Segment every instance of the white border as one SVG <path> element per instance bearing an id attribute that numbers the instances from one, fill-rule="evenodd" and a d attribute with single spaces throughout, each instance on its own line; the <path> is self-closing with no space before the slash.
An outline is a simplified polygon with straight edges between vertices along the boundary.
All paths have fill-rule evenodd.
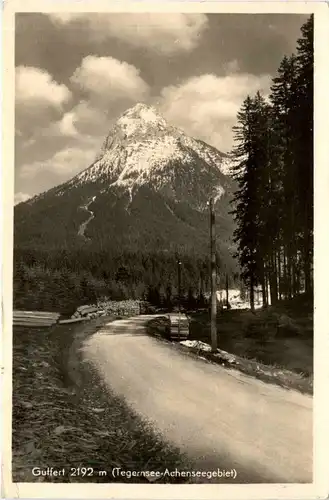
<path id="1" fill-rule="evenodd" d="M 329 5 L 317 2 L 199 2 L 191 1 L 174 2 L 80 1 L 75 3 L 66 1 L 9 0 L 4 4 L 3 27 L 3 71 L 3 140 L 2 163 L 3 191 L 3 253 L 4 257 L 2 306 L 5 344 L 4 351 L 4 420 L 3 486 L 2 493 L 5 498 L 112 498 L 125 499 L 130 498 L 147 500 L 164 499 L 262 499 L 300 499 L 325 498 L 328 494 L 328 423 L 327 406 L 329 374 L 329 303 L 329 277 L 327 259 L 329 252 L 329 215 L 328 211 L 329 183 L 329 141 L 327 136 L 329 111 L 329 68 L 328 59 L 329 37 Z M 11 404 L 12 386 L 11 379 L 12 357 L 12 278 L 14 165 L 14 37 L 15 33 L 14 18 L 15 12 L 48 12 L 52 11 L 111 12 L 167 12 L 246 13 L 315 13 L 315 210 L 315 336 L 314 431 L 314 482 L 310 485 L 169 485 L 61 484 L 11 483 Z"/>

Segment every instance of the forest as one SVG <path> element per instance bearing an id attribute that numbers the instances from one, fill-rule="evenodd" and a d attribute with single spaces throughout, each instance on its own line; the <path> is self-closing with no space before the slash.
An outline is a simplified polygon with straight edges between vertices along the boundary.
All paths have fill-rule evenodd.
<path id="1" fill-rule="evenodd" d="M 180 256 L 160 252 L 144 253 L 142 251 L 114 253 L 97 249 L 93 251 L 80 249 L 72 250 L 41 250 L 16 248 L 14 267 L 14 304 L 16 308 L 25 308 L 38 307 L 42 310 L 60 310 L 64 313 L 72 314 L 78 305 L 85 303 L 93 303 L 98 299 L 109 296 L 112 300 L 137 299 L 144 300 L 155 306 L 171 309 L 177 305 L 179 298 L 186 308 L 205 307 L 207 295 L 210 290 L 209 261 L 203 257 L 198 258 L 187 254 Z M 218 285 L 224 288 L 226 277 L 218 257 Z M 231 275 L 231 284 L 239 282 L 238 272 Z"/>
<path id="2" fill-rule="evenodd" d="M 250 301 L 252 310 L 254 305 L 254 290 L 256 285 L 261 286 L 264 306 L 270 301 L 272 305 L 282 299 L 289 299 L 302 293 L 311 298 L 313 287 L 313 81 L 313 16 L 301 27 L 301 36 L 297 43 L 296 53 L 283 58 L 273 81 L 270 94 L 267 99 L 258 92 L 254 97 L 247 96 L 238 114 L 238 124 L 234 127 L 235 137 L 235 147 L 233 152 L 235 159 L 234 175 L 239 187 L 235 194 L 233 212 L 237 225 L 234 235 L 238 248 L 237 255 L 242 271 L 241 275 L 250 292 Z"/>

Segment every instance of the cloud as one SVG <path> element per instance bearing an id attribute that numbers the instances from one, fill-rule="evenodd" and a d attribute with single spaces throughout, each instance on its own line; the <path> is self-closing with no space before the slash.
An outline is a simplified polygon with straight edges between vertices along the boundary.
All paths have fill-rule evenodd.
<path id="1" fill-rule="evenodd" d="M 15 126 L 17 131 L 17 135 L 26 139 L 37 133 L 50 122 L 56 120 L 63 111 L 64 105 L 71 99 L 72 95 L 69 89 L 63 84 L 57 83 L 48 72 L 40 68 L 25 66 L 16 67 L 15 84 L 16 89 L 15 96 L 16 121 Z"/>
<path id="2" fill-rule="evenodd" d="M 21 179 L 32 179 L 42 173 L 49 172 L 59 177 L 61 181 L 68 179 L 83 169 L 86 168 L 94 161 L 96 154 L 95 148 L 85 149 L 84 150 L 83 145 L 77 145 L 74 147 L 68 147 L 57 152 L 50 158 L 44 161 L 36 161 L 22 166 L 19 174 Z"/>
<path id="3" fill-rule="evenodd" d="M 82 99 L 70 109 L 67 109 L 67 102 L 71 97 L 71 93 L 67 87 L 54 81 L 49 74 L 36 68 L 18 68 L 16 128 L 21 148 L 28 148 L 43 139 L 52 137 L 64 139 L 76 138 L 80 140 L 81 134 L 85 139 L 91 136 L 103 136 L 107 133 L 113 117 L 137 101 L 143 101 L 148 97 L 149 87 L 139 75 L 139 70 L 134 66 L 110 57 L 99 57 L 90 55 L 84 58 L 71 77 L 71 82 L 75 87 L 76 99 L 79 93 L 85 94 L 87 99 Z M 34 88 L 33 82 L 38 82 Z"/>
<path id="4" fill-rule="evenodd" d="M 75 127 L 74 120 L 74 113 L 72 112 L 68 112 L 64 114 L 62 118 L 58 123 L 59 132 L 63 135 L 68 136 L 72 136 L 73 137 L 78 135 L 78 131 Z"/>
<path id="5" fill-rule="evenodd" d="M 83 59 L 81 65 L 75 71 L 69 80 L 76 85 L 92 99 L 102 106 L 105 104 L 115 102 L 120 99 L 143 100 L 147 97 L 149 90 L 147 83 L 141 78 L 139 69 L 123 61 L 119 61 L 111 57 L 101 57 L 90 55 Z"/>
<path id="6" fill-rule="evenodd" d="M 101 109 L 93 107 L 88 101 L 82 100 L 73 108 L 70 112 L 71 117 L 74 128 L 80 134 L 93 135 L 98 136 L 107 133 L 109 127 L 111 122 L 110 112 L 106 107 Z M 113 114 L 112 117 L 113 120 Z"/>
<path id="7" fill-rule="evenodd" d="M 19 193 L 15 193 L 14 198 L 14 205 L 16 205 L 20 203 L 28 200 L 29 198 L 30 200 L 31 195 L 21 192 L 17 192 Z"/>
<path id="8" fill-rule="evenodd" d="M 40 68 L 22 66 L 16 67 L 15 83 L 16 91 L 15 98 L 18 105 L 37 107 L 52 107 L 61 109 L 64 103 L 70 99 L 71 93 L 65 85 L 57 83 L 48 72 Z"/>
<path id="9" fill-rule="evenodd" d="M 76 20 L 80 18 L 82 18 L 82 19 L 88 15 L 83 13 L 63 12 L 54 12 L 47 15 L 52 19 L 52 20 L 61 24 L 66 24 Z"/>
<path id="10" fill-rule="evenodd" d="M 211 74 L 207 74 L 191 78 L 179 85 L 165 87 L 161 92 L 161 96 L 158 102 L 160 109 L 168 121 L 181 128 L 187 133 L 197 138 L 202 139 L 223 151 L 229 151 L 233 143 L 232 127 L 236 121 L 236 116 L 244 100 L 248 94 L 254 95 L 258 90 L 263 91 L 265 95 L 269 92 L 271 81 L 271 75 L 262 75 L 258 76 L 238 73 L 221 77 Z"/>
<path id="11" fill-rule="evenodd" d="M 102 136 L 108 131 L 110 120 L 107 113 L 107 110 L 94 108 L 86 101 L 81 101 L 70 110 L 64 113 L 60 119 L 49 123 L 41 128 L 36 128 L 30 132 L 32 134 L 29 138 L 20 140 L 20 147 L 26 149 L 47 138 L 73 139 L 77 138 L 80 142 L 94 136 Z"/>
<path id="12" fill-rule="evenodd" d="M 170 55 L 181 52 L 190 51 L 197 46 L 202 35 L 208 26 L 208 19 L 206 15 L 202 13 L 115 13 L 111 14 L 83 13 L 53 13 L 49 15 L 54 22 L 60 25 L 64 25 L 76 22 L 82 23 L 89 31 L 89 38 L 98 41 L 102 41 L 112 37 L 124 42 L 131 46 L 139 48 L 144 48 L 165 54 Z"/>
<path id="13" fill-rule="evenodd" d="M 64 114 L 61 119 L 53 123 L 46 127 L 41 131 L 39 131 L 38 135 L 44 137 L 78 137 L 78 131 L 75 126 L 75 116 L 73 111 L 69 111 Z M 32 143 L 36 141 L 35 137 L 34 139 L 30 139 L 29 143 Z"/>

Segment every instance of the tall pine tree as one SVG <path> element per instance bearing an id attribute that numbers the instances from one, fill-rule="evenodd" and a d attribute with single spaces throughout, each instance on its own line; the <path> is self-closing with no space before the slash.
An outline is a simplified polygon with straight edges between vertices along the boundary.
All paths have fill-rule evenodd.
<path id="1" fill-rule="evenodd" d="M 303 291 L 310 295 L 312 291 L 313 205 L 313 16 L 301 28 L 302 35 L 297 44 L 297 54 L 290 57 L 284 57 L 278 69 L 278 74 L 273 80 L 269 103 L 258 93 L 252 98 L 248 96 L 237 116 L 237 125 L 234 129 L 236 145 L 233 151 L 236 160 L 235 175 L 238 182 L 238 188 L 234 200 L 234 213 L 237 224 L 235 240 L 238 245 L 237 255 L 242 269 L 242 278 L 249 288 L 251 307 L 254 308 L 254 286 L 260 284 L 262 288 L 263 304 L 267 304 L 267 292 L 269 287 L 272 304 L 283 298 L 290 298 Z"/>

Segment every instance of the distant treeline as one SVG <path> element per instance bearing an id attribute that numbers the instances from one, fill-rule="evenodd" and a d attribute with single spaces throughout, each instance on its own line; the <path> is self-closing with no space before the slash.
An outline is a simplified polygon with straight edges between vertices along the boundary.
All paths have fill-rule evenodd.
<path id="1" fill-rule="evenodd" d="M 236 145 L 233 152 L 236 160 L 235 177 L 239 186 L 234 199 L 234 215 L 238 226 L 235 232 L 235 240 L 238 245 L 237 255 L 242 269 L 242 278 L 250 290 L 251 305 L 253 306 L 255 285 L 262 285 L 263 303 L 267 303 L 269 289 L 272 304 L 283 298 L 290 298 L 304 291 L 308 296 L 312 297 L 313 281 L 313 74 L 313 16 L 301 27 L 301 37 L 297 42 L 296 54 L 284 58 L 279 66 L 277 75 L 273 80 L 269 99 L 262 96 L 259 92 L 253 97 L 246 98 L 238 115 L 238 123 L 234 129 Z"/>
<path id="2" fill-rule="evenodd" d="M 69 313 L 73 312 L 77 306 L 86 303 L 92 303 L 101 298 L 107 296 L 113 300 L 138 299 L 146 300 L 152 304 L 170 309 L 178 304 L 178 283 L 179 265 L 181 278 L 180 297 L 186 308 L 203 307 L 207 304 L 205 298 L 210 290 L 209 259 L 185 255 L 180 257 L 163 253 L 124 252 L 115 254 L 105 251 L 92 250 L 86 246 L 86 249 L 66 250 L 49 250 L 16 248 L 14 252 L 14 308 L 38 308 L 46 310 L 58 310 Z M 218 287 L 225 287 L 227 269 L 221 266 L 221 260 L 218 255 Z M 237 285 L 239 281 L 239 274 L 229 271 L 230 286 Z"/>

